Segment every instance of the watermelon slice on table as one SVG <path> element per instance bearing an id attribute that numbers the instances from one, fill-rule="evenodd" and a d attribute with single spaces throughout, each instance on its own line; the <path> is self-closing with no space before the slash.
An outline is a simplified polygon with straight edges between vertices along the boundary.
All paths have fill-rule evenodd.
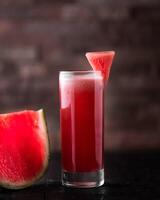
<path id="1" fill-rule="evenodd" d="M 33 184 L 36 180 L 42 176 L 48 164 L 49 152 L 49 144 L 47 130 L 44 116 L 43 114 L 43 110 L 36 111 L 26 110 L 24 111 L 6 114 L 0 114 L 0 185 L 7 188 L 14 189 L 24 188 Z"/>
<path id="2" fill-rule="evenodd" d="M 104 79 L 104 80 L 108 80 L 109 76 L 110 70 L 112 63 L 115 53 L 114 51 L 105 51 L 101 52 L 87 52 L 86 55 L 87 59 L 91 66 L 92 66 L 93 70 L 97 71 L 101 71 L 102 75 Z"/>

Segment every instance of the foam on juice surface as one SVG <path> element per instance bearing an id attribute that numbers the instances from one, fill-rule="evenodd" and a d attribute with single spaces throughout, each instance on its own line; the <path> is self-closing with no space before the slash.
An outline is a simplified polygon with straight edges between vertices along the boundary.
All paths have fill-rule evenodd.
<path id="1" fill-rule="evenodd" d="M 83 76 L 79 75 L 72 77 L 61 78 L 60 83 L 61 97 L 62 95 L 61 102 L 61 106 L 62 108 L 66 108 L 66 107 L 70 106 L 72 100 L 73 100 L 75 93 L 80 92 L 92 90 L 95 88 L 96 90 L 98 89 L 102 89 L 103 87 L 103 80 L 102 76 L 96 75 L 93 76 L 93 73 L 92 76 Z"/>

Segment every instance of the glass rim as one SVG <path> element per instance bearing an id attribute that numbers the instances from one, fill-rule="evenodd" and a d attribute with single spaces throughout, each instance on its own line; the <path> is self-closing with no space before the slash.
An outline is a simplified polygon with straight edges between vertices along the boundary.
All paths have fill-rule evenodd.
<path id="1" fill-rule="evenodd" d="M 102 71 L 96 70 L 97 71 L 91 70 L 67 70 L 65 71 L 61 71 L 58 73 L 65 73 L 63 74 L 67 73 L 66 74 L 70 73 L 72 74 L 76 74 L 79 73 L 77 74 L 81 73 L 79 74 L 84 73 L 97 73 L 98 71 L 98 73 Z"/>
<path id="2" fill-rule="evenodd" d="M 98 76 L 102 77 L 101 71 L 87 70 L 74 70 L 68 71 L 70 70 L 66 71 L 60 71 L 59 74 L 60 77 L 66 77 L 81 76 L 87 76 L 87 74 L 90 78 L 93 74 L 93 76 Z"/>

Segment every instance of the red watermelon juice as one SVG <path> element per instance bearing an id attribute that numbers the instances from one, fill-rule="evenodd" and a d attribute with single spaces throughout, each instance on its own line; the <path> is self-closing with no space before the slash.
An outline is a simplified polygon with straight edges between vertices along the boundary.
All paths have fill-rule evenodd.
<path id="1" fill-rule="evenodd" d="M 96 187 L 102 185 L 104 182 L 103 157 L 103 136 L 104 132 L 103 121 L 103 114 L 104 110 L 103 105 L 103 93 L 104 85 L 102 76 L 100 72 L 90 71 L 67 71 L 65 72 L 60 72 L 60 113 L 61 144 L 62 150 L 62 181 L 63 185 L 77 187 Z"/>

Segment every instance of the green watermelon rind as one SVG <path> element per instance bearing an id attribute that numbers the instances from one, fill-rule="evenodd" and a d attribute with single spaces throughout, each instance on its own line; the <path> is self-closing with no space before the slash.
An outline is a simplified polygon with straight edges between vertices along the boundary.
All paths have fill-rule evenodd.
<path id="1" fill-rule="evenodd" d="M 39 180 L 40 180 L 47 170 L 49 162 L 50 146 L 49 142 L 49 138 L 47 126 L 43 109 L 41 109 L 37 111 L 39 113 L 39 117 L 40 123 L 38 123 L 42 125 L 41 128 L 43 128 L 44 132 L 43 131 L 44 135 L 44 139 L 47 141 L 45 141 L 46 151 L 46 155 L 45 159 L 46 158 L 43 163 L 44 165 L 41 172 L 36 176 L 32 179 L 28 181 L 27 179 L 26 181 L 19 183 L 21 182 L 15 183 L 7 181 L 1 181 L 0 179 L 0 186 L 4 187 L 2 188 L 11 189 L 15 189 L 15 190 L 19 189 L 23 189 L 33 185 L 34 184 Z"/>

